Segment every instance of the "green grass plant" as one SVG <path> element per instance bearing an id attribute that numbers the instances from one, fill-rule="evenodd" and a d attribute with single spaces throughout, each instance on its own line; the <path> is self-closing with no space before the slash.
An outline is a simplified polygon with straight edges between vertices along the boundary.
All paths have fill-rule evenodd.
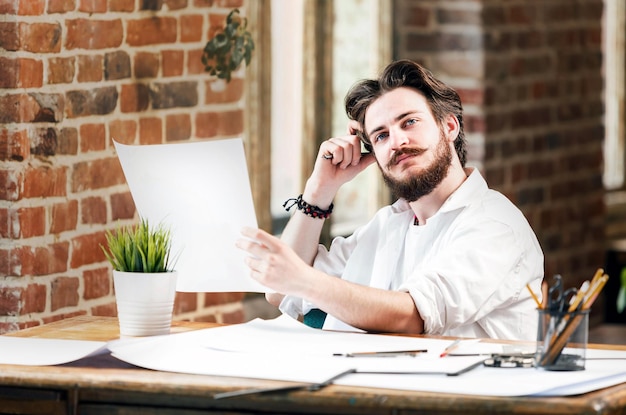
<path id="1" fill-rule="evenodd" d="M 106 231 L 107 248 L 101 246 L 105 255 L 115 270 L 125 272 L 154 273 L 171 272 L 174 266 L 171 254 L 171 244 L 172 236 L 171 231 L 162 224 L 151 226 L 147 219 L 142 218 L 139 224 L 121 227 L 113 231 Z"/>

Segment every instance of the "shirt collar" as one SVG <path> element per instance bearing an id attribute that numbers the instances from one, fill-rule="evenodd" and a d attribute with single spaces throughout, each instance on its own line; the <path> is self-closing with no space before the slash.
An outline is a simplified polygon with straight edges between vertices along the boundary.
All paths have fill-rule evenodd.
<path id="1" fill-rule="evenodd" d="M 441 212 L 447 212 L 466 207 L 476 200 L 483 198 L 485 193 L 489 190 L 487 183 L 477 168 L 466 168 L 467 179 L 463 182 L 459 188 L 452 193 L 444 203 L 440 209 Z"/>
<path id="2" fill-rule="evenodd" d="M 477 168 L 466 168 L 467 179 L 450 195 L 439 210 L 439 212 L 447 212 L 468 206 L 475 200 L 483 197 L 484 193 L 488 191 L 488 185 Z M 392 210 L 397 213 L 404 212 L 411 209 L 409 203 L 404 199 L 398 199 L 392 206 Z"/>

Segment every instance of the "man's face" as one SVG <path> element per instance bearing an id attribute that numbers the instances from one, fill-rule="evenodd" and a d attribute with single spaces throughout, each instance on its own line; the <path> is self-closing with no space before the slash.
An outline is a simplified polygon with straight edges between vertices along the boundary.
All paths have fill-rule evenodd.
<path id="1" fill-rule="evenodd" d="M 453 154 L 449 137 L 440 128 L 433 116 L 425 98 L 421 93 L 409 88 L 399 88 L 385 94 L 372 103 L 366 111 L 365 128 L 372 143 L 377 160 L 385 181 L 395 195 L 411 202 L 432 192 L 444 179 L 452 162 Z"/>

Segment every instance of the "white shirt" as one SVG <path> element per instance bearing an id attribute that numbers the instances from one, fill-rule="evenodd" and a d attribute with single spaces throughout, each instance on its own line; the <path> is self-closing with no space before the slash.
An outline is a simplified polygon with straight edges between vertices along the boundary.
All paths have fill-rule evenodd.
<path id="1" fill-rule="evenodd" d="M 521 211 L 499 192 L 490 189 L 478 170 L 474 169 L 465 181 L 424 225 L 413 226 L 414 213 L 407 202 L 402 199 L 381 209 L 369 223 L 356 230 L 353 235 L 334 239 L 329 250 L 320 244 L 313 266 L 326 273 L 356 283 L 378 288 L 409 292 L 424 323 L 424 333 L 465 337 L 482 337 L 529 340 L 536 340 L 538 316 L 535 303 L 525 286 L 527 282 L 535 292 L 539 294 L 543 273 L 543 253 L 534 233 Z M 283 312 L 295 317 L 299 314 L 306 314 L 314 305 L 295 297 L 286 296 L 279 307 Z M 323 329 L 354 329 L 328 314 Z"/>

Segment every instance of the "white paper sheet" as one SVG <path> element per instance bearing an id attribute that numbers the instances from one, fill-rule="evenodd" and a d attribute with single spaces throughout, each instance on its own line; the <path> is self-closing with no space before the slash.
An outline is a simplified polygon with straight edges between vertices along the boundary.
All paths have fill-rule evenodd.
<path id="1" fill-rule="evenodd" d="M 91 355 L 107 352 L 106 342 L 36 338 L 27 338 L 4 336 L 0 336 L 0 364 L 30 365 L 35 366 L 57 365 L 75 361 Z"/>
<path id="2" fill-rule="evenodd" d="M 488 368 L 480 365 L 459 376 L 448 376 L 440 373 L 453 373 L 480 361 L 482 357 L 437 357 L 451 342 L 446 340 L 384 336 L 368 334 L 331 332 L 311 329 L 285 316 L 272 320 L 256 320 L 245 324 L 202 330 L 129 343 L 122 340 L 110 346 L 115 357 L 138 366 L 159 370 L 201 374 L 289 380 L 304 382 L 318 382 L 349 368 L 375 373 L 371 374 L 356 373 L 337 380 L 336 384 L 381 388 L 476 395 L 505 396 L 565 396 L 588 392 L 626 381 L 626 367 L 621 360 L 587 360 L 585 371 L 569 372 L 553 372 L 532 368 Z M 362 358 L 334 357 L 333 353 L 369 351 L 404 350 L 425 347 L 429 352 L 418 357 Z M 484 343 L 468 340 L 467 348 L 459 347 L 458 351 L 467 351 L 491 353 L 505 347 L 494 343 Z M 588 350 L 588 357 L 609 357 L 626 359 L 626 351 Z"/>
<path id="3" fill-rule="evenodd" d="M 256 378 L 279 379 L 286 373 L 297 372 L 297 380 L 292 373 L 290 379 L 305 382 L 318 382 L 340 371 L 351 369 L 371 372 L 424 373 L 453 374 L 484 359 L 476 356 L 441 359 L 438 354 L 450 343 L 443 340 L 367 334 L 348 332 L 332 332 L 312 329 L 284 315 L 273 320 L 254 320 L 245 324 L 220 327 L 143 340 L 120 340 L 108 345 L 114 356 L 121 360 L 149 369 L 186 372 L 199 374 L 241 376 Z M 428 353 L 421 353 L 414 357 L 341 357 L 333 355 L 358 352 L 411 350 L 426 349 Z M 246 371 L 239 370 L 241 363 L 245 361 Z M 199 363 L 220 361 L 218 366 L 211 364 Z"/>
<path id="4" fill-rule="evenodd" d="M 115 147 L 134 201 L 139 214 L 153 224 L 162 223 L 170 227 L 173 235 L 173 253 L 179 256 L 176 267 L 179 272 L 177 290 L 191 292 L 268 292 L 267 288 L 252 279 L 243 261 L 245 253 L 235 247 L 235 242 L 240 236 L 240 231 L 243 226 L 257 227 L 242 139 L 237 138 L 219 140 L 170 144 L 129 146 L 115 142 Z"/>
<path id="5" fill-rule="evenodd" d="M 372 375 L 356 374 L 338 380 L 334 383 L 345 385 L 397 389 L 402 390 L 497 396 L 567 396 L 585 393 L 626 382 L 626 368 L 621 360 L 607 360 L 605 361 L 587 361 L 585 371 L 563 372 L 552 372 L 534 368 L 489 368 L 480 366 L 460 376 L 454 377 L 407 375 L 398 376 L 379 374 Z M 621 357 L 626 360 L 626 353 L 622 351 Z"/>
<path id="6" fill-rule="evenodd" d="M 197 338 L 200 333 L 193 332 L 161 337 L 145 342 L 120 342 L 109 345 L 113 357 L 143 368 L 163 371 L 204 375 L 228 376 L 315 383 L 321 382 L 340 372 L 351 368 L 351 362 L 334 362 L 330 365 L 327 360 L 315 358 L 301 359 L 297 356 L 286 356 L 240 353 L 213 350 L 201 346 Z"/>
<path id="7" fill-rule="evenodd" d="M 256 320 L 248 323 L 162 336 L 139 338 L 124 338 L 106 343 L 100 342 L 9 337 L 0 335 L 0 364 L 47 365 L 67 363 L 109 349 L 114 357 L 137 366 L 155 370 L 206 375 L 241 377 L 317 383 L 349 369 L 373 374 L 356 373 L 337 380 L 336 384 L 378 388 L 490 396 L 565 396 L 585 393 L 626 382 L 626 351 L 588 349 L 586 370 L 571 372 L 554 372 L 533 368 L 490 368 L 474 364 L 481 361 L 482 357 L 437 357 L 450 342 L 446 340 L 352 333 L 331 332 L 312 329 L 285 316 L 272 320 Z M 414 357 L 356 358 L 332 356 L 335 353 L 419 349 L 424 348 L 429 352 Z M 480 353 L 497 351 L 502 345 L 467 340 L 456 350 Z M 458 376 L 448 376 L 441 373 L 454 373 L 468 367 L 472 369 Z"/>
<path id="8" fill-rule="evenodd" d="M 272 320 L 256 319 L 244 324 L 226 326 L 205 330 L 199 338 L 200 343 L 205 347 L 217 350 L 253 353 L 270 354 L 277 353 L 281 355 L 290 354 L 306 356 L 332 357 L 336 354 L 344 354 L 383 351 L 418 350 L 425 349 L 428 353 L 420 353 L 420 361 L 436 356 L 438 360 L 441 353 L 451 342 L 446 340 L 413 337 L 380 335 L 354 332 L 337 332 L 314 329 L 303 324 L 286 315 L 282 315 Z M 456 371 L 458 367 L 454 366 L 451 370 Z M 386 359 L 388 363 L 394 359 Z"/>
<path id="9" fill-rule="evenodd" d="M 353 369 L 372 372 L 387 372 L 456 373 L 483 359 L 475 356 L 440 359 L 439 355 L 450 341 L 397 336 L 388 336 L 348 332 L 332 332 L 313 329 L 284 315 L 272 320 L 257 319 L 247 323 L 194 331 L 173 336 L 131 341 L 120 340 L 108 345 L 114 356 L 128 363 L 155 370 L 170 370 L 177 367 L 188 373 L 235 376 L 269 379 L 284 379 L 285 372 L 301 372 L 297 376 L 293 373 L 288 380 L 296 380 L 302 382 L 319 382 L 342 370 Z M 428 353 L 421 353 L 414 357 L 346 357 L 333 355 L 360 352 L 412 350 L 427 349 Z M 202 357 L 202 362 L 220 361 L 219 368 L 214 365 L 194 364 L 193 360 Z M 166 354 L 167 350 L 178 350 L 182 347 L 184 352 Z M 163 353 L 158 360 L 153 353 Z M 246 362 L 245 369 L 241 369 L 242 361 Z"/>

